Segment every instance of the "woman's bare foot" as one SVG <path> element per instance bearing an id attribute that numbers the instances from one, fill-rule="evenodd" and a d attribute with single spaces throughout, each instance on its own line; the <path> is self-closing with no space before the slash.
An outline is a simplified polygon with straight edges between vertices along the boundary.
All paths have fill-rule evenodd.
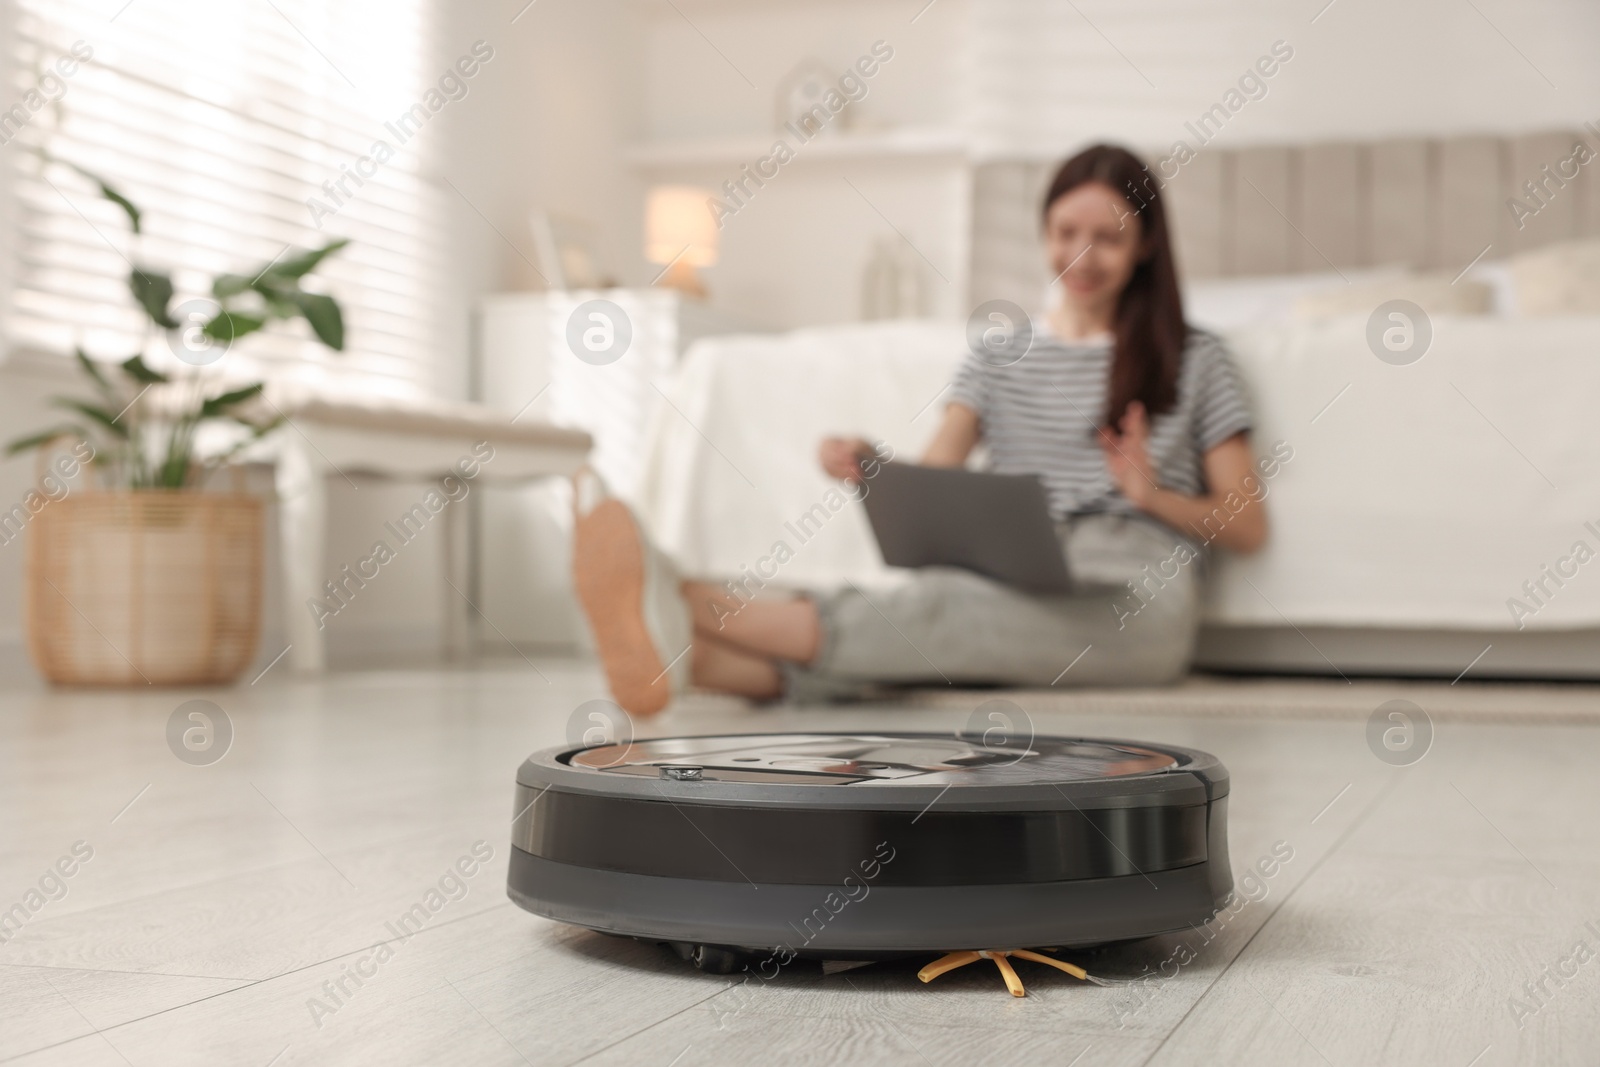
<path id="1" fill-rule="evenodd" d="M 687 610 L 679 596 L 677 579 L 657 572 L 666 564 L 656 557 L 625 503 L 607 498 L 575 519 L 573 569 L 577 595 L 589 621 L 612 696 L 631 715 L 652 715 L 665 708 L 672 696 L 674 676 L 689 649 L 691 637 Z"/>

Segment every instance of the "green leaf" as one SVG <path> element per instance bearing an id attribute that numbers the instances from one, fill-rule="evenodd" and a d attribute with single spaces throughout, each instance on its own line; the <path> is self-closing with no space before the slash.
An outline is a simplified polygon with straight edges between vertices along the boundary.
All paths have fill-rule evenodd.
<path id="1" fill-rule="evenodd" d="M 163 384 L 171 381 L 167 375 L 150 369 L 143 361 L 142 356 L 136 355 L 124 361 L 120 365 L 123 371 L 131 378 L 138 382 L 145 384 Z"/>
<path id="2" fill-rule="evenodd" d="M 287 422 L 287 417 L 280 415 L 276 415 L 263 423 L 257 423 L 233 413 L 229 413 L 224 417 L 237 424 L 253 430 L 253 437 L 260 437 L 276 429 Z"/>
<path id="3" fill-rule="evenodd" d="M 96 362 L 94 361 L 80 348 L 75 348 L 75 354 L 80 366 L 92 379 L 102 394 L 111 397 L 114 393 L 114 388 Z"/>
<path id="4" fill-rule="evenodd" d="M 227 408 L 251 399 L 261 394 L 265 383 L 257 382 L 250 385 L 224 393 L 204 401 L 200 408 L 199 417 L 204 418 L 216 417 L 224 414 Z"/>
<path id="5" fill-rule="evenodd" d="M 178 324 L 170 315 L 168 307 L 175 291 L 170 276 L 162 273 L 148 271 L 135 267 L 130 275 L 129 282 L 132 294 L 153 321 L 165 329 L 174 329 Z"/>
<path id="6" fill-rule="evenodd" d="M 187 480 L 191 465 L 194 428 L 199 419 L 193 412 L 180 416 L 170 424 L 167 435 L 166 446 L 158 467 L 151 472 L 153 484 L 165 488 L 182 488 Z"/>
<path id="7" fill-rule="evenodd" d="M 313 249 L 279 262 L 275 262 L 264 267 L 257 277 L 269 277 L 287 280 L 299 279 L 316 268 L 324 258 L 337 252 L 349 244 L 349 239 L 340 238 L 331 241 L 320 249 Z"/>
<path id="8" fill-rule="evenodd" d="M 212 289 L 214 298 L 221 300 L 244 293 L 250 289 L 255 279 L 244 275 L 234 274 L 223 274 L 216 277 L 213 281 Z"/>
<path id="9" fill-rule="evenodd" d="M 264 299 L 266 311 L 269 318 L 286 319 L 295 318 L 300 312 L 298 306 L 281 295 L 279 290 L 270 290 L 263 288 L 256 289 Z"/>
<path id="10" fill-rule="evenodd" d="M 141 212 L 129 199 L 105 182 L 96 179 L 102 196 L 121 207 L 128 216 L 132 230 L 136 234 L 141 234 Z"/>
<path id="11" fill-rule="evenodd" d="M 118 205 L 127 215 L 133 232 L 137 234 L 141 233 L 141 220 L 142 214 L 139 208 L 97 174 L 75 164 L 59 161 L 96 184 L 102 197 Z"/>
<path id="12" fill-rule="evenodd" d="M 13 440 L 6 445 L 6 455 L 12 455 L 44 446 L 55 440 L 65 437 L 75 437 L 86 441 L 89 435 L 82 427 L 71 424 L 64 424 Z"/>
<path id="13" fill-rule="evenodd" d="M 177 489 L 183 487 L 187 479 L 190 465 L 190 458 L 187 449 L 174 449 L 167 457 L 156 478 L 156 483 L 159 487 Z"/>
<path id="14" fill-rule="evenodd" d="M 41 160 L 47 163 L 59 163 L 91 181 L 97 186 L 102 197 L 118 205 L 127 215 L 133 232 L 137 234 L 141 232 L 141 211 L 127 198 L 94 172 L 75 164 L 51 155 L 45 148 L 41 147 L 36 150 Z"/>
<path id="15" fill-rule="evenodd" d="M 265 325 L 266 318 L 239 312 L 229 312 L 224 308 L 203 327 L 203 331 L 207 336 L 226 342 L 259 330 Z"/>
<path id="16" fill-rule="evenodd" d="M 319 339 L 326 345 L 336 351 L 342 351 L 344 347 L 344 327 L 340 307 L 332 297 L 295 290 L 282 294 L 296 305 Z"/>
<path id="17" fill-rule="evenodd" d="M 56 397 L 50 400 L 53 405 L 85 415 L 113 434 L 124 439 L 129 437 L 129 428 L 119 421 L 119 414 L 108 409 L 69 398 Z"/>
<path id="18" fill-rule="evenodd" d="M 277 416 L 265 423 L 257 425 L 235 415 L 228 415 L 227 418 L 250 429 L 251 433 L 242 438 L 218 455 L 208 461 L 211 466 L 219 466 L 226 463 L 235 455 L 288 421 L 282 416 Z"/>

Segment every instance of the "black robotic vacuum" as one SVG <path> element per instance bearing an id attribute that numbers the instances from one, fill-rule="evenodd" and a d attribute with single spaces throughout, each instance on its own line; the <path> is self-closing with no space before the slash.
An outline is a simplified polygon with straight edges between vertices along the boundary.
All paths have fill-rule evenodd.
<path id="1" fill-rule="evenodd" d="M 1226 836 L 1227 771 L 1215 757 L 1192 749 L 1125 741 L 1047 736 L 998 745 L 947 733 L 701 735 L 541 751 L 519 769 L 507 892 L 516 903 L 534 914 L 602 932 L 671 944 L 707 970 L 731 971 L 753 955 L 856 960 L 962 950 L 1089 946 L 1182 930 L 1204 923 L 1223 906 L 1232 887 Z"/>

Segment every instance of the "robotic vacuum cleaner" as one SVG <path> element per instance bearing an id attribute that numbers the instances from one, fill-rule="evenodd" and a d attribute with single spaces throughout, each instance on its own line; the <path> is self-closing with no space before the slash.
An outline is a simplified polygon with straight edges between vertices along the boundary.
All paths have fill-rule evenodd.
<path id="1" fill-rule="evenodd" d="M 1089 946 L 1187 929 L 1210 920 L 1232 889 L 1226 834 L 1227 771 L 1214 756 L 1185 748 L 1114 740 L 1044 737 L 1002 745 L 933 733 L 700 735 L 546 750 L 529 757 L 519 769 L 507 892 L 518 905 L 535 914 L 597 931 L 669 944 L 705 969 L 727 973 L 755 955 L 873 961 L 911 954 Z"/>

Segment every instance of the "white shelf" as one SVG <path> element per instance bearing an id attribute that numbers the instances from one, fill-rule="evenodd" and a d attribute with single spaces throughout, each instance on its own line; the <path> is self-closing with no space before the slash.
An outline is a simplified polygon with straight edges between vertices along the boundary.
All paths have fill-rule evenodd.
<path id="1" fill-rule="evenodd" d="M 934 127 L 930 128 L 905 128 L 869 133 L 824 133 L 802 145 L 790 131 L 722 138 L 691 138 L 638 144 L 624 151 L 624 158 L 637 169 L 662 169 L 751 164 L 769 154 L 775 140 L 783 139 L 795 154 L 790 164 L 825 160 L 965 159 L 968 152 L 967 139 L 961 131 L 952 128 Z"/>

